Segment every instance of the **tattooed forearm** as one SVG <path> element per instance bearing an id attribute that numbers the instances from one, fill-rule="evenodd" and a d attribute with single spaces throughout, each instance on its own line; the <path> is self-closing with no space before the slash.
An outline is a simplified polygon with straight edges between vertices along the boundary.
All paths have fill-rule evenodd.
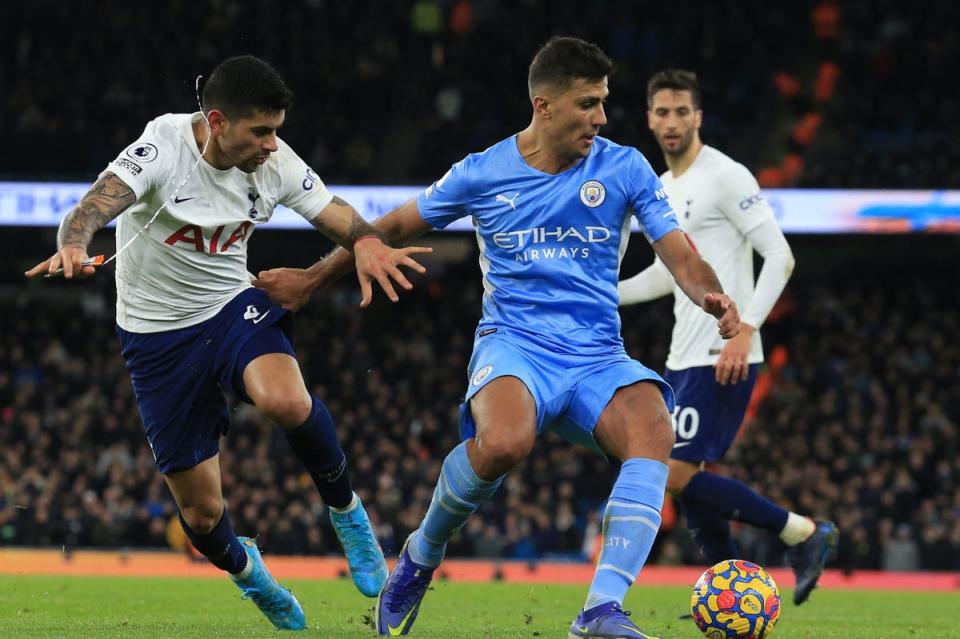
<path id="1" fill-rule="evenodd" d="M 311 223 L 316 229 L 329 238 L 339 243 L 340 239 L 338 235 L 333 228 L 324 221 L 324 215 L 321 214 L 314 217 L 311 221 Z"/>
<path id="2" fill-rule="evenodd" d="M 68 245 L 87 246 L 94 233 L 122 213 L 125 209 L 136 201 L 136 195 L 125 183 L 112 173 L 107 173 L 94 184 L 60 226 L 58 234 L 58 248 Z"/>
<path id="3" fill-rule="evenodd" d="M 311 224 L 318 230 L 341 246 L 351 249 L 356 240 L 364 236 L 373 235 L 378 237 L 387 244 L 386 235 L 369 224 L 344 200 L 335 196 L 324 212 L 316 216 L 311 220 Z"/>
<path id="4" fill-rule="evenodd" d="M 385 234 L 368 223 L 358 214 L 355 213 L 351 222 L 349 239 L 351 244 L 362 237 L 367 236 L 377 236 L 384 244 L 388 244 Z"/>

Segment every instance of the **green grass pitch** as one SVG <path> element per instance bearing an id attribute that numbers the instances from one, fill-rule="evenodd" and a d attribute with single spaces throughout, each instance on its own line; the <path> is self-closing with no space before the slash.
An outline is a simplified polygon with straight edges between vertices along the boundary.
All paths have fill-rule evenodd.
<path id="1" fill-rule="evenodd" d="M 373 637 L 372 608 L 374 601 L 358 594 L 349 581 L 289 581 L 308 617 L 308 630 L 294 635 L 275 631 L 250 602 L 240 600 L 238 591 L 228 580 L 152 578 L 32 577 L 0 575 L 0 636 L 4 638 L 187 638 L 318 637 L 344 639 Z M 426 598 L 411 636 L 426 639 L 524 638 L 565 639 L 568 626 L 582 604 L 587 586 L 437 583 Z M 960 623 L 955 612 L 960 610 L 960 593 L 944 593 L 817 590 L 808 604 L 798 608 L 789 603 L 789 592 L 785 592 L 782 614 L 774 635 L 775 639 L 932 639 L 960 637 Z M 689 589 L 673 587 L 639 587 L 632 589 L 625 604 L 641 627 L 666 639 L 696 639 L 702 636 L 691 621 L 676 618 L 687 610 Z"/>

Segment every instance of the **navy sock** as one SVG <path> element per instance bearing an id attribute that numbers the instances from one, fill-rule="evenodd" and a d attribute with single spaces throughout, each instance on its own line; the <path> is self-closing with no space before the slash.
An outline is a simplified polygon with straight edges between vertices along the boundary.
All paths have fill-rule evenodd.
<path id="1" fill-rule="evenodd" d="M 307 469 L 326 504 L 335 508 L 346 508 L 352 502 L 353 492 L 344 453 L 338 441 L 332 417 L 324 404 L 317 398 L 311 395 L 313 403 L 311 413 L 303 425 L 293 429 L 284 429 L 286 437 L 292 449 Z"/>
<path id="2" fill-rule="evenodd" d="M 728 518 L 711 508 L 702 505 L 694 499 L 685 498 L 686 490 L 676 498 L 686 519 L 688 528 L 697 544 L 699 550 L 710 565 L 715 564 L 726 559 L 739 558 L 739 553 L 732 535 Z"/>
<path id="3" fill-rule="evenodd" d="M 179 511 L 178 513 L 182 527 L 194 547 L 214 565 L 219 568 L 233 574 L 240 573 L 246 566 L 248 559 L 247 554 L 234 531 L 225 507 L 220 520 L 209 534 L 202 535 L 197 533 L 190 528 Z"/>
<path id="4" fill-rule="evenodd" d="M 779 534 L 786 524 L 789 513 L 741 482 L 704 471 L 700 471 L 694 475 L 681 493 L 684 500 L 695 501 L 700 505 L 711 509 L 728 519 L 744 522 Z"/>

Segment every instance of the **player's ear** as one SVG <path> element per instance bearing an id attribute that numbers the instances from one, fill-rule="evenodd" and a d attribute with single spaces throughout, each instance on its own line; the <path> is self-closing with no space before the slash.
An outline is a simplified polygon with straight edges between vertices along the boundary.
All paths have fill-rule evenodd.
<path id="1" fill-rule="evenodd" d="M 536 95 L 533 99 L 533 105 L 535 113 L 541 117 L 547 119 L 551 118 L 550 109 L 550 102 L 547 97 L 540 95 Z"/>
<path id="2" fill-rule="evenodd" d="M 695 112 L 695 128 L 699 129 L 702 125 L 703 111 L 698 108 Z"/>
<path id="3" fill-rule="evenodd" d="M 207 114 L 207 119 L 213 136 L 221 136 L 226 122 L 226 117 L 224 113 L 217 109 L 210 109 Z"/>
<path id="4" fill-rule="evenodd" d="M 649 109 L 646 111 L 648 128 L 652 131 L 654 128 L 652 120 L 653 113 Z"/>

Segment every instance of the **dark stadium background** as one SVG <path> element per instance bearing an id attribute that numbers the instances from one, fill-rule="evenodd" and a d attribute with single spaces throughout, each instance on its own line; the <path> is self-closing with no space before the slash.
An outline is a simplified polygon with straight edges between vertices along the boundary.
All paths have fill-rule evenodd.
<path id="1" fill-rule="evenodd" d="M 313 1 L 296 3 L 236 2 L 98 3 L 96 13 L 52 1 L 6 4 L 0 51 L 0 179 L 89 181 L 160 112 L 194 110 L 193 79 L 230 53 L 256 53 L 279 67 L 298 97 L 282 134 L 329 184 L 428 184 L 459 158 L 524 128 L 529 119 L 524 73 L 532 51 L 552 34 L 580 35 L 601 45 L 617 62 L 604 135 L 641 149 L 659 171 L 664 167 L 645 125 L 644 84 L 651 71 L 670 65 L 694 68 L 705 85 L 704 139 L 749 166 L 767 187 L 960 189 L 960 100 L 952 87 L 955 61 L 960 58 L 960 11 L 953 3 L 795 2 L 777 9 L 761 2 L 585 3 L 479 0 L 374 3 Z M 798 265 L 793 279 L 763 332 L 772 384 L 728 459 L 727 470 L 801 513 L 833 518 L 842 529 L 837 565 L 846 568 L 953 570 L 960 569 L 960 470 L 957 424 L 960 420 L 960 244 L 956 235 L 790 235 Z M 83 284 L 24 282 L 20 273 L 52 252 L 54 230 L 0 227 L 0 486 L 0 545 L 164 547 L 173 506 L 150 457 L 113 332 L 113 281 L 107 272 Z M 315 298 L 297 317 L 297 347 L 310 385 L 329 403 L 351 459 L 353 476 L 388 553 L 394 553 L 424 512 L 443 457 L 456 441 L 456 414 L 481 299 L 477 252 L 472 235 L 436 234 L 429 273 L 395 306 L 381 298 L 361 312 L 353 279 Z M 596 533 L 596 512 L 616 472 L 601 458 L 548 438 L 452 543 L 450 556 L 584 559 L 585 542 Z M 225 491 L 238 532 L 254 535 L 273 553 L 333 553 L 338 548 L 321 503 L 274 429 L 251 410 L 238 406 L 224 450 Z M 623 309 L 624 335 L 630 353 L 657 369 L 663 367 L 672 319 L 669 301 Z M 250 244 L 251 269 L 308 265 L 331 246 L 317 233 L 260 230 Z M 666 521 L 654 552 L 656 563 L 700 563 L 681 521 Z M 783 563 L 781 546 L 745 527 L 737 535 L 744 555 L 769 566 Z M 651 260 L 650 248 L 634 241 L 622 271 L 633 274 Z M 98 252 L 111 252 L 112 233 L 104 230 L 94 239 Z"/>

